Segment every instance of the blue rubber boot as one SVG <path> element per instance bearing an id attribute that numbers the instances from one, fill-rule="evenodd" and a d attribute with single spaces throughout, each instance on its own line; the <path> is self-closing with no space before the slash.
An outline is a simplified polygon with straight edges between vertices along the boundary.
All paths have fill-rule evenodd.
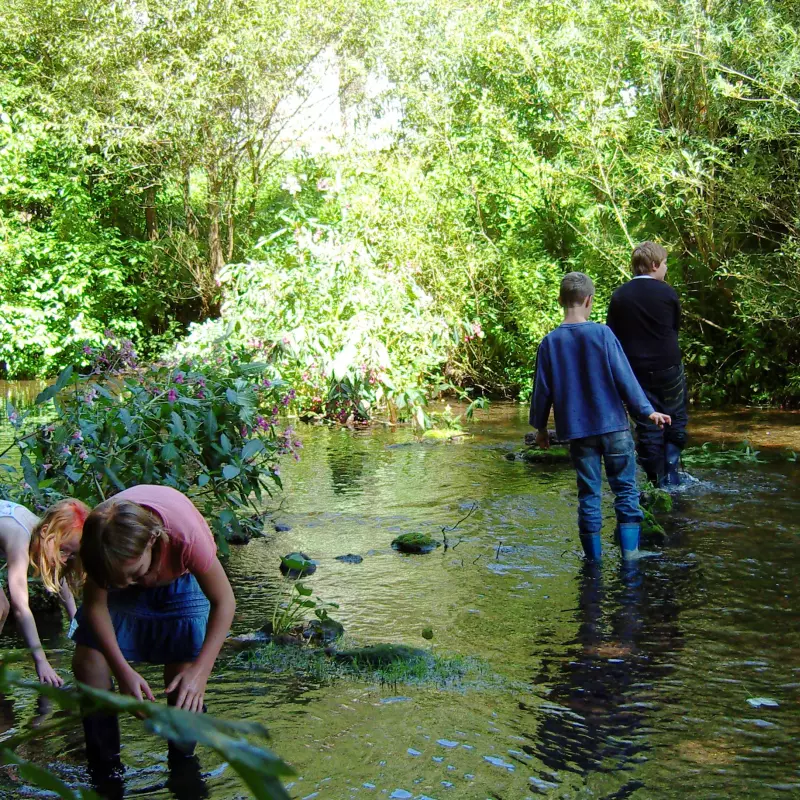
<path id="1" fill-rule="evenodd" d="M 668 441 L 665 445 L 665 472 L 662 486 L 677 486 L 681 484 L 681 479 L 679 471 L 681 452 L 681 448 Z"/>
<path id="2" fill-rule="evenodd" d="M 588 561 L 599 561 L 602 556 L 602 546 L 600 533 L 580 533 L 580 540 L 585 556 Z"/>
<path id="3" fill-rule="evenodd" d="M 622 553 L 623 559 L 627 561 L 639 559 L 639 540 L 641 525 L 638 523 L 619 523 L 618 528 L 619 543 Z"/>

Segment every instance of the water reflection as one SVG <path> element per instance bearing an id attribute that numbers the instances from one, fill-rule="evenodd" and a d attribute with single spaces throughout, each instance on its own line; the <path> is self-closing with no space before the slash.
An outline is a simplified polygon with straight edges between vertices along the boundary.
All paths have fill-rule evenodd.
<path id="1" fill-rule="evenodd" d="M 622 566 L 611 580 L 599 564 L 583 563 L 578 579 L 577 637 L 566 653 L 556 652 L 546 659 L 536 682 L 552 685 L 538 729 L 528 737 L 535 744 L 524 748 L 548 769 L 531 782 L 545 788 L 559 771 L 574 772 L 586 776 L 593 772 L 612 772 L 626 769 L 639 762 L 649 746 L 645 729 L 653 707 L 645 700 L 654 683 L 670 672 L 664 657 L 680 648 L 683 636 L 677 622 L 678 605 L 672 586 L 642 562 Z M 630 781 L 614 797 L 625 797 L 641 787 L 641 781 Z"/>

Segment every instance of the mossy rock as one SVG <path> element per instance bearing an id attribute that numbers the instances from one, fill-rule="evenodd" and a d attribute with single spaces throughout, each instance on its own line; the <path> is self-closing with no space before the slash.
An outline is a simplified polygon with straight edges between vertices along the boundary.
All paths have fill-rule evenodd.
<path id="1" fill-rule="evenodd" d="M 405 662 L 428 658 L 428 654 L 425 650 L 404 645 L 388 644 L 382 644 L 342 651 L 332 651 L 328 654 L 337 661 L 376 668 L 384 667 L 396 662 Z"/>
<path id="2" fill-rule="evenodd" d="M 285 575 L 292 578 L 311 575 L 316 571 L 317 567 L 316 563 L 309 558 L 309 556 L 301 552 L 293 552 L 281 558 L 280 571 Z"/>
<path id="3" fill-rule="evenodd" d="M 647 536 L 663 537 L 665 534 L 665 530 L 656 519 L 651 511 L 645 507 L 642 509 L 644 516 L 641 525 L 641 531 L 642 535 Z"/>
<path id="4" fill-rule="evenodd" d="M 432 429 L 425 431 L 422 435 L 423 440 L 444 441 L 456 439 L 468 436 L 467 432 L 454 429 Z"/>
<path id="5" fill-rule="evenodd" d="M 654 514 L 659 513 L 670 513 L 673 509 L 673 498 L 667 491 L 657 488 L 653 488 L 641 493 L 640 498 L 640 505 L 649 510 Z"/>
<path id="6" fill-rule="evenodd" d="M 426 554 L 431 552 L 441 545 L 441 542 L 424 533 L 418 532 L 399 535 L 392 542 L 392 547 L 400 552 L 415 554 Z"/>
<path id="7" fill-rule="evenodd" d="M 568 448 L 564 447 L 552 447 L 547 450 L 544 450 L 537 447 L 529 447 L 522 450 L 520 454 L 523 460 L 529 463 L 569 463 L 570 457 Z"/>

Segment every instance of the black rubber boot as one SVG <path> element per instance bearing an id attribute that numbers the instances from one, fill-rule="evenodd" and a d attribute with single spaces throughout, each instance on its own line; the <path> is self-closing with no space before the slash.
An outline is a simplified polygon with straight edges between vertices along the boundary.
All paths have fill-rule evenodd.
<path id="1" fill-rule="evenodd" d="M 679 471 L 681 452 L 681 448 L 671 442 L 667 442 L 665 446 L 665 470 L 663 486 L 677 486 L 681 484 L 681 479 Z"/>
<path id="2" fill-rule="evenodd" d="M 124 770 L 120 757 L 121 744 L 119 723 L 117 715 L 106 712 L 93 712 L 84 716 L 82 720 L 85 738 L 87 759 L 92 786 L 99 795 L 110 800 L 116 800 L 124 796 Z"/>
<path id="3" fill-rule="evenodd" d="M 168 740 L 168 758 L 170 762 L 182 759 L 192 759 L 194 755 L 197 743 L 195 742 L 180 742 L 172 740 Z M 168 705 L 174 707 L 177 702 L 177 691 L 168 695 Z M 202 709 L 202 713 L 207 713 L 207 707 L 204 702 Z"/>

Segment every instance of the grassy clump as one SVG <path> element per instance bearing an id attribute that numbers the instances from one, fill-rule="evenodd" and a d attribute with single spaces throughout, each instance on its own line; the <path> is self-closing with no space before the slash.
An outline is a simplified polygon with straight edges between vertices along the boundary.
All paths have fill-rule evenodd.
<path id="1" fill-rule="evenodd" d="M 271 643 L 236 654 L 235 665 L 248 669 L 264 671 L 274 674 L 291 674 L 307 678 L 319 683 L 327 683 L 337 680 L 353 680 L 372 684 L 387 685 L 433 686 L 453 690 L 509 688 L 509 681 L 491 671 L 486 663 L 472 657 L 442 655 L 402 645 L 381 645 L 338 652 L 312 648 L 282 646 Z"/>

